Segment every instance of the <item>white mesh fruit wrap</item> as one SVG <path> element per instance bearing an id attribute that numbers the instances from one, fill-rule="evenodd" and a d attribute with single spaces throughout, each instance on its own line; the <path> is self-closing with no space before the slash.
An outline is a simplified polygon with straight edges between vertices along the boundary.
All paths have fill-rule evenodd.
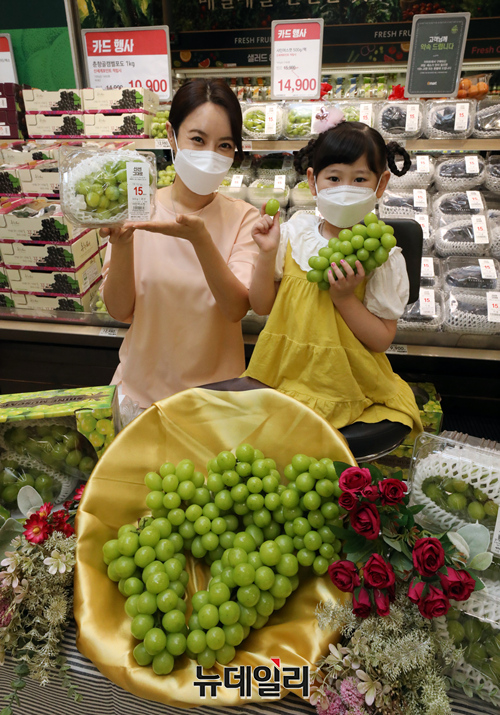
<path id="1" fill-rule="evenodd" d="M 498 222 L 490 221 L 490 250 L 491 256 L 500 260 L 500 219 Z"/>
<path id="2" fill-rule="evenodd" d="M 473 136 L 480 138 L 491 138 L 500 137 L 500 126 L 496 128 L 493 127 L 487 130 L 480 128 L 479 123 L 483 117 L 489 117 L 492 112 L 491 106 L 485 107 L 476 111 L 476 119 L 474 127 Z M 500 105 L 497 110 L 500 112 Z"/>
<path id="3" fill-rule="evenodd" d="M 380 201 L 379 206 L 379 210 L 380 218 L 407 218 L 414 219 L 415 213 L 427 213 L 428 209 L 422 208 L 414 207 L 413 202 L 413 192 L 401 192 L 386 192 Z M 398 197 L 404 200 L 409 205 L 405 206 L 397 205 L 398 206 L 388 205 L 388 200 L 396 198 Z"/>
<path id="4" fill-rule="evenodd" d="M 26 455 L 19 455 L 16 451 L 8 450 L 1 453 L 2 459 L 16 461 L 18 465 L 29 470 L 29 468 L 40 470 L 45 474 L 52 477 L 56 483 L 60 486 L 60 493 L 55 497 L 56 503 L 61 503 L 66 500 L 75 488 L 78 482 L 78 479 L 64 475 L 45 464 L 34 459 L 30 456 Z"/>
<path id="5" fill-rule="evenodd" d="M 429 172 L 419 172 L 414 168 L 402 176 L 399 177 L 391 173 L 388 185 L 388 189 L 396 191 L 416 188 L 427 189 L 432 181 L 434 174 L 434 165 L 433 160 L 429 157 Z M 400 170 L 403 166 L 403 161 L 396 161 L 396 165 Z M 412 167 L 416 167 L 417 163 L 416 159 L 412 159 Z"/>
<path id="6" fill-rule="evenodd" d="M 438 127 L 439 121 L 439 117 L 447 107 L 455 109 L 456 104 L 452 102 L 446 102 L 442 104 L 429 102 L 427 103 L 424 121 L 424 134 L 429 138 L 456 138 L 468 138 L 472 133 L 474 125 L 475 115 L 474 107 L 472 103 L 469 104 L 469 114 L 466 130 L 456 130 L 452 128 L 448 130 L 444 130 Z"/>
<path id="7" fill-rule="evenodd" d="M 265 104 L 262 104 L 249 107 L 243 112 L 243 123 L 242 132 L 244 136 L 247 136 L 253 139 L 261 139 L 276 140 L 281 136 L 283 128 L 283 120 L 281 108 L 276 106 L 276 131 L 273 133 L 265 133 L 265 131 L 259 132 L 248 129 L 245 125 L 245 120 L 250 113 L 259 110 L 265 114 Z"/>
<path id="8" fill-rule="evenodd" d="M 463 166 L 465 162 L 465 158 L 449 158 L 442 162 L 436 167 L 436 171 L 434 177 L 435 186 L 440 191 L 451 192 L 472 190 L 482 185 L 484 181 L 485 173 L 485 164 L 481 157 L 478 159 L 479 169 L 479 174 L 463 174 L 455 177 L 451 176 L 443 176 L 441 173 L 443 167 L 451 167 L 456 166 L 458 171 L 459 167 Z"/>
<path id="9" fill-rule="evenodd" d="M 446 331 L 462 333 L 493 335 L 500 334 L 500 323 L 496 323 L 489 321 L 487 315 L 478 315 L 463 309 L 456 304 L 457 298 L 461 301 L 465 301 L 475 307 L 487 309 L 487 305 L 486 292 L 478 292 L 462 290 L 456 290 L 448 294 L 443 327 Z"/>
<path id="10" fill-rule="evenodd" d="M 454 448 L 450 446 L 440 451 L 433 452 L 421 458 L 417 457 L 413 465 L 411 499 L 412 504 L 421 504 L 425 507 L 419 515 L 419 521 L 428 526 L 433 526 L 441 530 L 459 529 L 468 523 L 458 516 L 443 509 L 425 494 L 422 487 L 425 480 L 434 477 L 460 479 L 488 495 L 489 499 L 500 505 L 500 467 L 498 456 L 466 447 Z"/>
<path id="11" fill-rule="evenodd" d="M 472 224 L 470 218 L 465 218 L 461 219 L 457 219 L 446 224 L 437 229 L 434 233 L 435 247 L 436 252 L 440 257 L 459 256 L 485 256 L 489 254 L 490 247 L 489 243 L 476 243 L 473 239 L 469 241 L 456 241 L 450 240 L 453 236 L 452 230 L 455 229 L 470 227 L 472 235 L 473 236 Z"/>
<path id="12" fill-rule="evenodd" d="M 490 166 L 487 166 L 485 173 L 485 178 L 484 183 L 486 188 L 493 193 L 500 194 L 500 176 L 496 176 L 492 175 Z M 498 169 L 498 163 L 494 166 Z"/>

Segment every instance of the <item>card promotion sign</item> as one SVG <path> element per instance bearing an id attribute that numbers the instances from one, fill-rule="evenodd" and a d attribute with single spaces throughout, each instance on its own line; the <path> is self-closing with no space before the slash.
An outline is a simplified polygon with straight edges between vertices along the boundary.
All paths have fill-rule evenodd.
<path id="1" fill-rule="evenodd" d="M 17 76 L 13 52 L 10 34 L 4 33 L 0 35 L 0 83 L 17 83 Z"/>
<path id="2" fill-rule="evenodd" d="M 412 27 L 405 97 L 451 97 L 457 94 L 469 25 L 470 13 L 448 13 L 414 16 Z"/>
<path id="3" fill-rule="evenodd" d="M 316 99 L 320 97 L 324 19 L 312 20 L 289 20 L 273 21 L 271 31 L 271 98 L 277 100 L 286 98 L 295 99 Z"/>
<path id="4" fill-rule="evenodd" d="M 172 93 L 171 70 L 171 59 L 169 41 L 169 30 L 167 26 L 119 29 L 82 30 L 88 82 L 91 88 L 112 89 L 124 87 L 138 89 L 145 87 L 157 93 L 162 101 L 170 101 Z"/>

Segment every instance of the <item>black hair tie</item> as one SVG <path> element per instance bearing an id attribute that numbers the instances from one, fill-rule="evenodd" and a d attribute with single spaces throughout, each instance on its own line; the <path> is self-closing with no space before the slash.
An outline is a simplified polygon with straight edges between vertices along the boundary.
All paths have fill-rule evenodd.
<path id="1" fill-rule="evenodd" d="M 410 156 L 404 147 L 396 142 L 390 142 L 387 146 L 387 159 L 389 168 L 392 173 L 399 177 L 405 175 L 411 167 L 411 160 Z M 394 158 L 398 155 L 403 158 L 403 167 L 399 169 Z"/>

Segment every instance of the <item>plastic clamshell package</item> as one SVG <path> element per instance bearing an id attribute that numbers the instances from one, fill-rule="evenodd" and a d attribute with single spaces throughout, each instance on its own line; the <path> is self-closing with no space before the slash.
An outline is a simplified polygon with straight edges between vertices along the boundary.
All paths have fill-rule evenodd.
<path id="1" fill-rule="evenodd" d="M 471 157 L 464 155 L 462 156 L 442 156 L 436 162 L 434 181 L 437 190 L 441 192 L 476 190 L 483 184 L 485 176 L 485 161 L 481 156 L 475 155 Z M 470 171 L 471 168 L 477 168 L 477 171 Z"/>
<path id="2" fill-rule="evenodd" d="M 276 140 L 282 135 L 283 127 L 283 109 L 281 104 L 274 102 L 247 102 L 242 104 L 243 123 L 242 130 L 243 136 L 253 139 L 263 139 Z M 274 130 L 269 128 L 270 121 L 266 122 L 266 117 L 271 113 L 274 114 L 275 119 L 274 124 Z M 266 131 L 266 123 L 268 124 L 268 131 Z"/>
<path id="3" fill-rule="evenodd" d="M 490 250 L 491 256 L 500 260 L 500 211 L 492 210 L 487 212 L 488 223 L 490 231 Z"/>
<path id="4" fill-rule="evenodd" d="M 420 287 L 437 289 L 441 288 L 442 282 L 442 261 L 438 258 L 434 256 L 428 256 L 424 254 L 422 257 L 422 261 L 426 258 L 432 258 L 433 271 L 433 275 L 431 276 L 421 274 Z"/>
<path id="5" fill-rule="evenodd" d="M 485 171 L 485 180 L 484 178 L 485 187 L 490 191 L 496 194 L 500 194 L 500 155 L 492 155 L 487 161 Z"/>
<path id="6" fill-rule="evenodd" d="M 489 321 L 487 301 L 487 291 L 458 289 L 454 289 L 446 294 L 444 329 L 449 332 L 480 335 L 500 335 L 500 322 Z"/>
<path id="7" fill-rule="evenodd" d="M 482 200 L 483 208 L 471 208 L 468 197 L 466 192 L 448 192 L 446 193 L 439 193 L 434 195 L 432 212 L 436 226 L 454 222 L 460 218 L 467 219 L 474 215 L 484 215 L 485 211 L 484 204 L 484 200 Z"/>
<path id="8" fill-rule="evenodd" d="M 482 138 L 496 138 L 500 137 L 500 99 L 496 98 L 488 98 L 478 102 L 476 111 L 473 134 L 473 137 Z"/>
<path id="9" fill-rule="evenodd" d="M 264 203 L 271 199 L 278 199 L 281 208 L 286 208 L 288 201 L 290 190 L 288 186 L 283 189 L 275 188 L 273 182 L 258 179 L 251 183 L 248 189 L 248 202 L 260 209 Z"/>
<path id="10" fill-rule="evenodd" d="M 433 315 L 422 315 L 420 307 L 420 299 L 407 306 L 402 316 L 397 320 L 397 329 L 402 332 L 406 331 L 429 332 L 427 331 L 435 332 L 440 330 L 443 324 L 444 318 L 444 305 L 442 295 L 435 291 L 435 296 L 434 311 Z"/>
<path id="11" fill-rule="evenodd" d="M 316 205 L 316 197 L 313 196 L 310 190 L 307 180 L 303 179 L 297 183 L 295 187 L 291 189 L 290 196 L 290 203 L 291 207 L 295 206 L 303 208 L 310 208 L 314 209 Z"/>
<path id="12" fill-rule="evenodd" d="M 418 160 L 414 155 L 411 159 L 411 167 L 403 176 L 399 177 L 391 173 L 388 185 L 388 190 L 398 191 L 416 188 L 428 189 L 433 179 L 435 171 L 435 160 L 430 156 L 428 156 L 429 167 L 429 171 L 418 171 Z M 403 161 L 396 158 L 396 165 L 399 169 L 403 169 Z"/>
<path id="13" fill-rule="evenodd" d="M 292 155 L 288 154 L 271 154 L 254 158 L 253 166 L 257 179 L 266 181 L 273 180 L 278 175 L 284 175 L 286 179 L 286 184 L 291 187 L 296 183 L 297 175 L 294 165 L 294 159 Z"/>
<path id="14" fill-rule="evenodd" d="M 485 243 L 479 243 L 475 241 L 474 234 L 474 228 L 470 217 L 466 216 L 440 226 L 434 231 L 435 241 L 434 246 L 436 254 L 440 257 L 445 258 L 452 256 L 485 256 L 489 254 L 490 249 L 489 244 L 489 240 Z"/>
<path id="15" fill-rule="evenodd" d="M 500 288 L 500 263 L 493 258 L 486 259 L 493 272 L 491 273 L 496 273 L 496 278 L 484 277 L 480 259 L 474 257 L 454 256 L 447 259 L 443 262 L 443 287 L 445 290 L 452 291 L 459 288 L 479 290 L 498 291 Z"/>
<path id="16" fill-rule="evenodd" d="M 232 177 L 228 175 L 223 181 L 219 187 L 218 192 L 223 195 L 227 196 L 234 199 L 240 199 L 245 201 L 247 199 L 248 185 L 248 178 L 243 175 L 241 186 L 231 186 Z"/>
<path id="17" fill-rule="evenodd" d="M 414 219 L 415 213 L 429 213 L 430 203 L 428 194 L 425 192 L 426 207 L 420 206 L 415 206 L 415 197 L 413 191 L 398 191 L 386 190 L 379 201 L 379 210 L 381 219 L 388 218 L 405 218 Z"/>
<path id="18" fill-rule="evenodd" d="M 421 136 L 423 131 L 424 103 L 419 100 L 410 100 L 400 101 L 392 100 L 380 104 L 377 110 L 375 126 L 384 138 L 396 140 L 399 138 L 417 138 Z M 411 111 L 415 111 L 415 120 L 410 120 L 407 113 Z"/>
<path id="19" fill-rule="evenodd" d="M 361 121 L 360 116 L 361 118 L 363 107 L 360 105 L 370 105 L 369 115 L 372 120 L 366 123 L 372 127 L 375 125 L 376 117 L 376 113 L 378 102 L 358 100 L 354 99 L 355 100 L 342 100 L 335 103 L 334 106 L 343 112 L 346 121 Z"/>
<path id="20" fill-rule="evenodd" d="M 470 137 L 474 128 L 475 116 L 475 101 L 466 99 L 457 100 L 449 99 L 441 100 L 428 100 L 425 105 L 424 130 L 426 136 L 431 139 L 438 138 L 460 138 L 465 139 Z M 457 122 L 457 105 L 467 105 L 467 117 L 464 123 L 465 128 L 461 129 L 454 129 Z"/>
<path id="21" fill-rule="evenodd" d="M 307 139 L 313 136 L 312 127 L 314 116 L 322 105 L 318 104 L 305 102 L 291 102 L 286 104 L 284 123 L 284 135 L 290 139 Z"/>
<path id="22" fill-rule="evenodd" d="M 61 152 L 60 163 L 61 183 L 60 181 L 61 207 L 66 217 L 75 225 L 95 228 L 122 224 L 129 219 L 127 165 L 132 163 L 141 163 L 146 166 L 149 177 L 149 208 L 151 216 L 154 212 L 156 184 L 156 159 L 154 153 L 123 150 L 117 151 L 105 151 L 83 148 Z"/>

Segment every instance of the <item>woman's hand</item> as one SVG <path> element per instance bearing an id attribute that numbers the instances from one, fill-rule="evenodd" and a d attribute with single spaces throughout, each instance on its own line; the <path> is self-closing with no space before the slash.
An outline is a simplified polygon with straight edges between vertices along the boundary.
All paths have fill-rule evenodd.
<path id="1" fill-rule="evenodd" d="M 329 293 L 333 302 L 336 306 L 344 300 L 352 297 L 357 286 L 362 282 L 366 275 L 363 267 L 360 261 L 356 261 L 356 267 L 357 271 L 356 275 L 350 265 L 345 260 L 341 260 L 341 265 L 346 274 L 345 277 L 337 263 L 332 263 L 332 271 L 327 272 L 330 285 Z M 332 272 L 338 277 L 336 281 Z"/>
<path id="2" fill-rule="evenodd" d="M 203 220 L 198 216 L 186 214 L 178 214 L 175 221 L 161 222 L 156 221 L 144 222 L 133 222 L 133 228 L 176 237 L 184 239 L 192 243 L 194 247 L 206 242 L 211 238 Z"/>
<path id="3" fill-rule="evenodd" d="M 274 253 L 278 250 L 280 238 L 279 211 L 273 218 L 265 213 L 265 203 L 261 209 L 261 217 L 255 223 L 252 229 L 251 235 L 255 242 L 259 247 L 261 252 L 266 253 Z"/>
<path id="4" fill-rule="evenodd" d="M 99 229 L 102 238 L 109 236 L 109 242 L 112 244 L 119 244 L 123 245 L 130 242 L 132 240 L 134 232 L 134 227 L 130 224 L 126 224 L 116 227 Z"/>

